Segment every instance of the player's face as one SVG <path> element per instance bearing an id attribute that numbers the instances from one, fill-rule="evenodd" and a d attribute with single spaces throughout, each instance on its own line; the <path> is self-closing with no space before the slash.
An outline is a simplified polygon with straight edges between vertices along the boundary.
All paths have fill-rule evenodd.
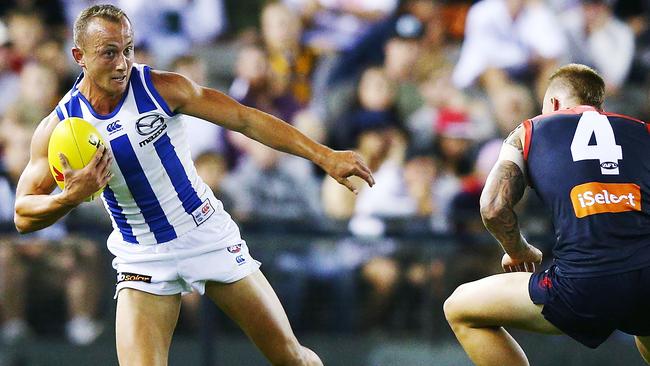
<path id="1" fill-rule="evenodd" d="M 124 16 L 119 24 L 100 18 L 95 18 L 88 23 L 82 53 L 83 55 L 80 64 L 84 67 L 85 77 L 89 78 L 96 87 L 110 95 L 121 95 L 127 88 L 134 56 L 133 47 L 133 33 L 129 22 Z"/>

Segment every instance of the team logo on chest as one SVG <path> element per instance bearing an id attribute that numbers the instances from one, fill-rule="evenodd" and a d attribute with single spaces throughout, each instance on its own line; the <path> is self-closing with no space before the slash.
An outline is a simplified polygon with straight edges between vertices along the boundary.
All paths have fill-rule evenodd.
<path id="1" fill-rule="evenodd" d="M 147 138 L 139 142 L 139 146 L 142 147 L 148 144 L 160 136 L 167 127 L 167 125 L 163 116 L 159 114 L 150 114 L 142 117 L 137 120 L 136 125 L 136 129 L 138 133 L 143 136 L 148 136 Z"/>

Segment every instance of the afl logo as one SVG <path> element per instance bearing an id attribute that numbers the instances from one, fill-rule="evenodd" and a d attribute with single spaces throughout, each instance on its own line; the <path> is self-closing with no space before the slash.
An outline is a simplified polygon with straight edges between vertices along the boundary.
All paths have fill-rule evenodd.
<path id="1" fill-rule="evenodd" d="M 155 132 L 164 125 L 164 119 L 161 115 L 157 114 L 152 114 L 141 117 L 136 123 L 136 127 L 137 131 L 140 135 L 145 136 L 149 135 Z"/>
<path id="2" fill-rule="evenodd" d="M 227 247 L 228 252 L 235 254 L 235 253 L 239 253 L 241 250 L 241 244 L 236 244 L 238 245 L 232 245 L 234 246 Z"/>
<path id="3" fill-rule="evenodd" d="M 615 162 L 604 162 L 600 164 L 601 168 L 604 169 L 611 170 L 618 169 L 619 165 Z"/>

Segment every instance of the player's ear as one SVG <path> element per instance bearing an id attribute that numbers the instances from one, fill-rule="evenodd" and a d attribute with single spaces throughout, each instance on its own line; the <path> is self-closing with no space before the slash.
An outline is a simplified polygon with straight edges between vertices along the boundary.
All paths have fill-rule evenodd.
<path id="1" fill-rule="evenodd" d="M 553 111 L 558 111 L 560 108 L 560 103 L 558 99 L 553 97 L 551 99 L 551 103 L 553 107 Z"/>
<path id="2" fill-rule="evenodd" d="M 84 67 L 85 65 L 85 63 L 83 59 L 84 52 L 83 51 L 81 48 L 74 46 L 71 51 L 72 53 L 72 55 L 75 61 L 79 66 Z"/>

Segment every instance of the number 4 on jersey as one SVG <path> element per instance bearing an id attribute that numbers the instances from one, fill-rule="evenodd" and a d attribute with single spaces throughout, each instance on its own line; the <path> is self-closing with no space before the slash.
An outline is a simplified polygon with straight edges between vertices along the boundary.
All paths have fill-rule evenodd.
<path id="1" fill-rule="evenodd" d="M 584 112 L 578 123 L 571 146 L 571 150 L 573 161 L 590 160 L 599 160 L 602 175 L 619 175 L 619 160 L 623 159 L 621 146 L 616 144 L 614 132 L 607 117 L 596 112 Z M 592 135 L 595 137 L 595 145 L 589 145 Z"/>

